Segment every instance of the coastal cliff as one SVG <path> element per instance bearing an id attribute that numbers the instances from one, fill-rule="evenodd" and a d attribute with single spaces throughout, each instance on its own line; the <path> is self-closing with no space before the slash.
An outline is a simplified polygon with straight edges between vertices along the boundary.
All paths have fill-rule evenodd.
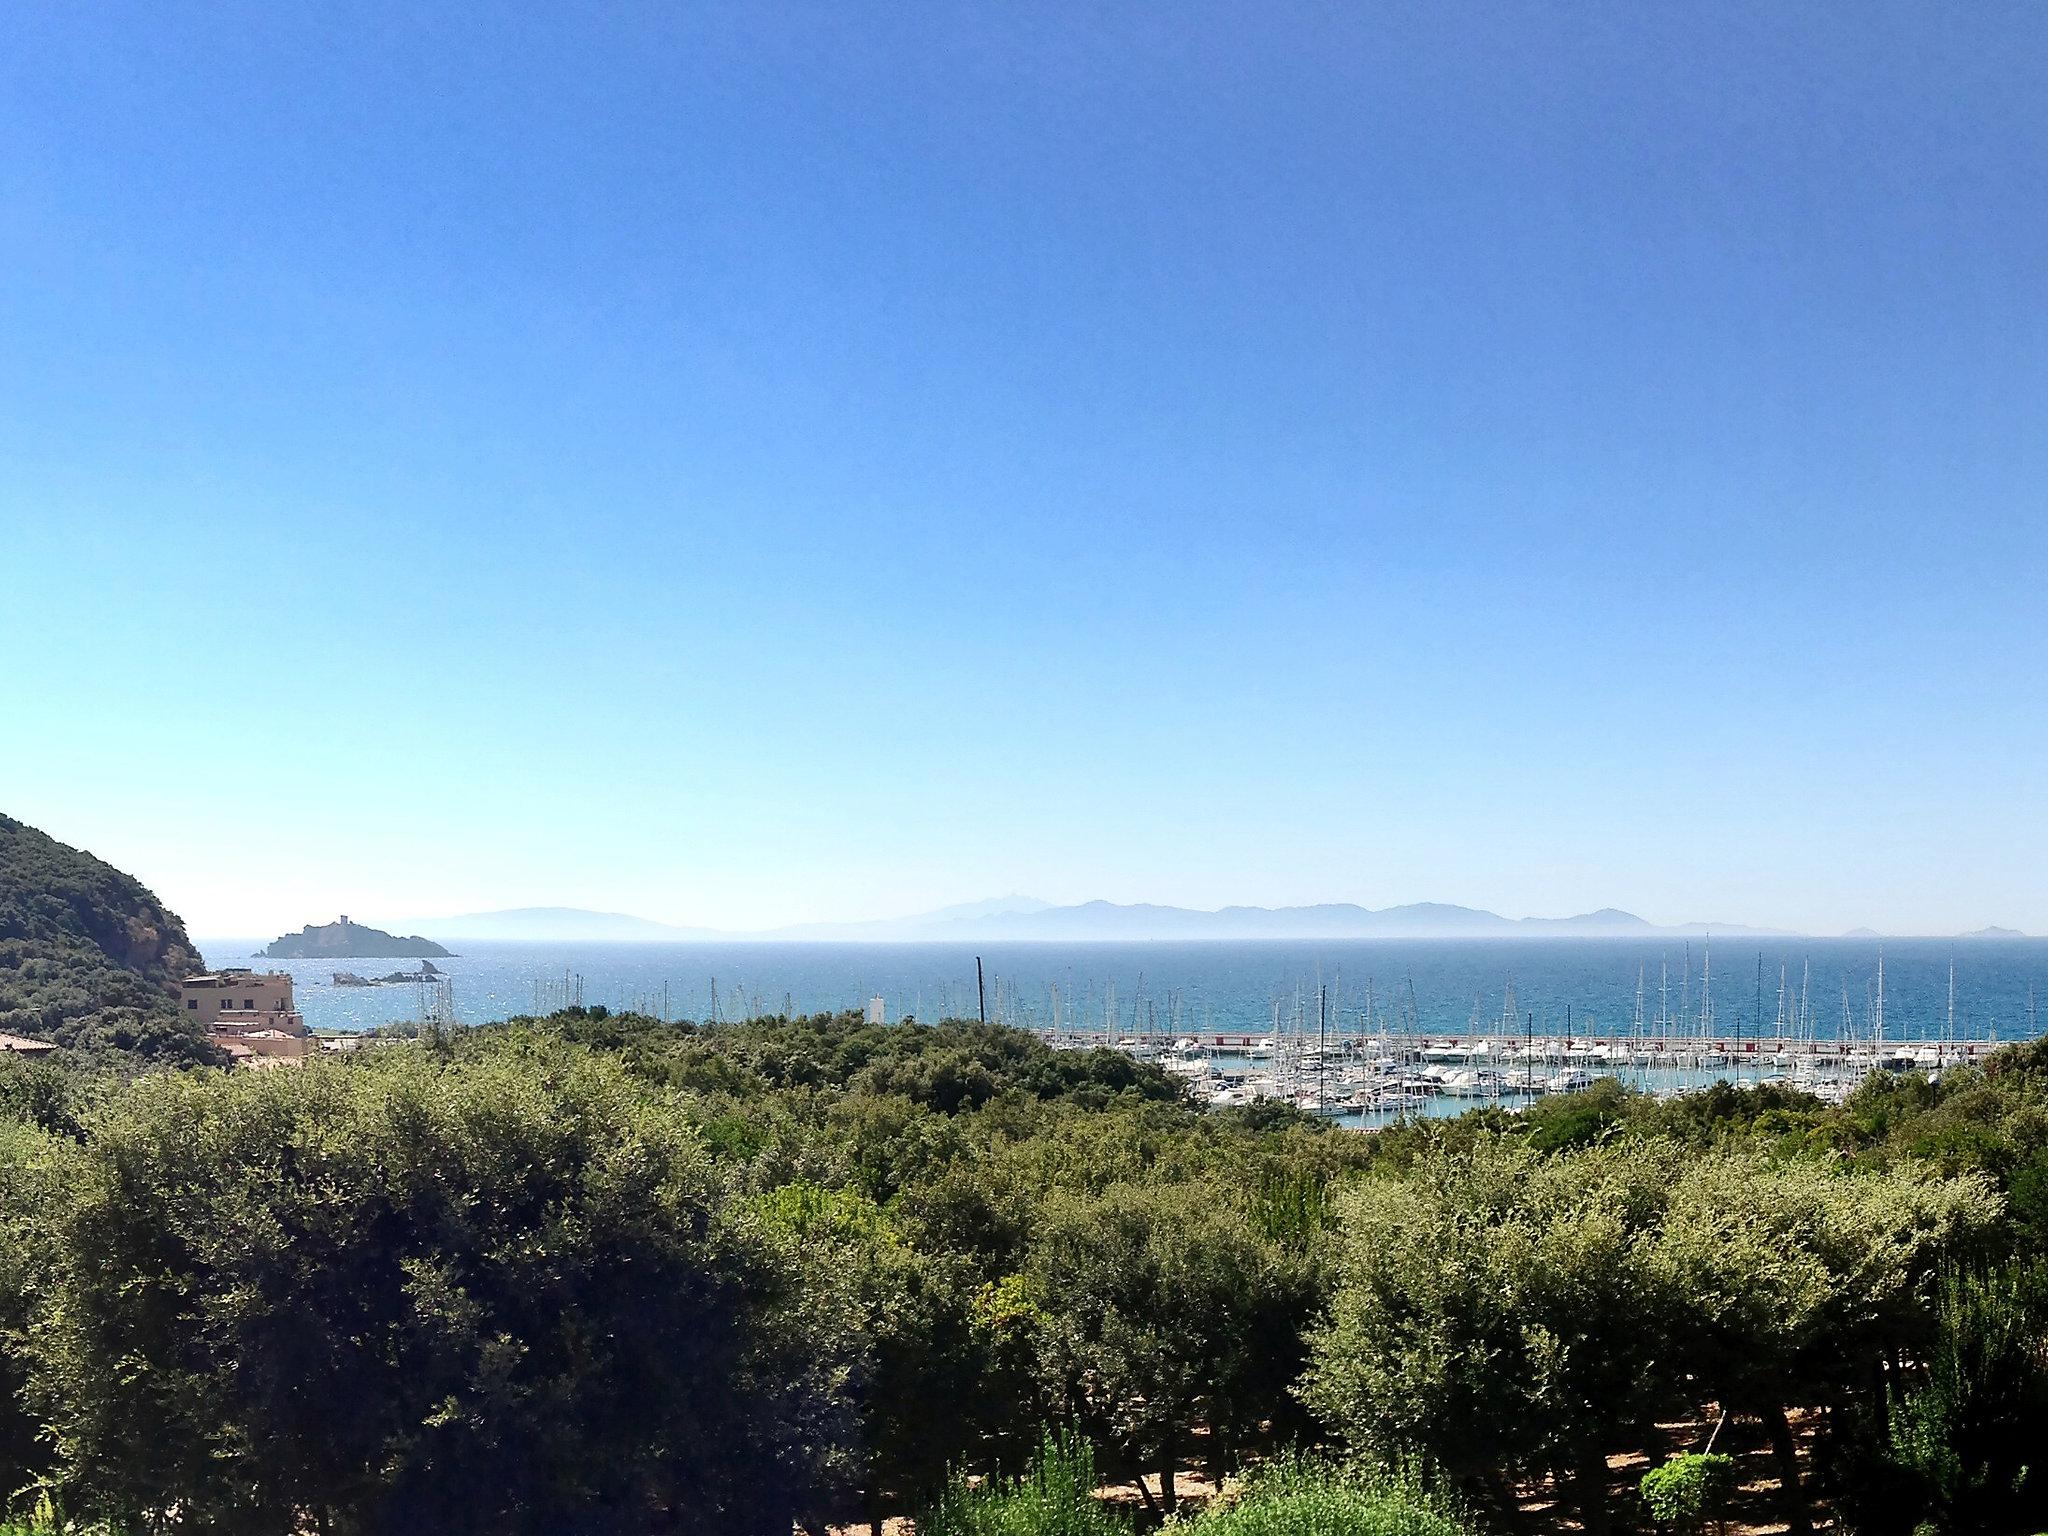
<path id="1" fill-rule="evenodd" d="M 134 877 L 11 817 L 0 815 L 0 1030 L 85 1050 L 112 1048 L 152 1057 L 209 1059 L 203 1043 L 176 1008 L 177 980 L 204 967 L 179 918 Z"/>

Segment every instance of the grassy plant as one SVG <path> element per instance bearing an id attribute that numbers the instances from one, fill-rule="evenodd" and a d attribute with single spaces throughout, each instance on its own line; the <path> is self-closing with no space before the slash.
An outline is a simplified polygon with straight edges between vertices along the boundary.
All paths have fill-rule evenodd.
<path id="1" fill-rule="evenodd" d="M 48 1493 L 44 1492 L 37 1495 L 33 1503 L 9 1516 L 0 1516 L 0 1536 L 121 1536 L 115 1530 L 100 1523 L 84 1524 L 65 1517 L 53 1503 Z"/>
<path id="2" fill-rule="evenodd" d="M 1097 1481 L 1091 1444 L 1080 1435 L 1047 1433 L 1026 1473 L 1015 1479 L 995 1479 L 975 1487 L 955 1478 L 936 1503 L 917 1520 L 919 1536 L 1129 1536 L 1133 1527 L 1094 1497 Z"/>
<path id="3" fill-rule="evenodd" d="M 1345 1469 L 1312 1460 L 1288 1459 L 1269 1467 L 1253 1478 L 1239 1494 L 1177 1528 L 1193 1536 L 1467 1536 L 1468 1526 L 1458 1513 L 1408 1475 L 1378 1470 Z"/>
<path id="4" fill-rule="evenodd" d="M 1470 1526 L 1459 1513 L 1408 1475 L 1380 1470 L 1344 1468 L 1311 1459 L 1289 1458 L 1262 1469 L 1244 1487 L 1198 1516 L 1173 1521 L 1168 1529 L 1179 1536 L 1470 1536 Z M 1133 1524 L 1094 1497 L 1097 1484 L 1091 1445 L 1079 1435 L 1047 1435 L 1023 1476 L 971 1486 L 957 1479 L 916 1524 L 920 1536 L 1132 1536 Z"/>

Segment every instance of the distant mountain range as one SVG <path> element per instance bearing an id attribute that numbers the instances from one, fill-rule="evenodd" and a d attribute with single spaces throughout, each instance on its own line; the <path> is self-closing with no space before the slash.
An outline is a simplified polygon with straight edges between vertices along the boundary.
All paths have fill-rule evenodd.
<path id="1" fill-rule="evenodd" d="M 1612 908 L 1568 917 L 1511 919 L 1489 911 L 1442 903 L 1417 903 L 1377 909 L 1342 902 L 1278 908 L 1235 906 L 1210 911 L 1147 903 L 1121 904 L 1100 900 L 1068 906 L 1011 898 L 886 922 L 779 930 L 761 937 L 779 938 L 927 940 L 1084 941 L 1510 937 L 1615 937 L 1705 933 L 1758 934 L 1768 931 L 1731 924 L 1693 924 L 1661 929 L 1632 914 Z"/>
<path id="2" fill-rule="evenodd" d="M 846 923 L 818 923 L 747 932 L 669 925 L 630 915 L 560 907 L 525 908 L 410 921 L 404 926 L 443 940 L 586 941 L 979 942 L 1404 938 L 1687 937 L 1794 937 L 1788 931 L 1731 923 L 1656 924 L 1614 907 L 1566 917 L 1513 919 L 1480 909 L 1441 903 L 1418 903 L 1375 909 L 1342 902 L 1279 908 L 1235 906 L 1209 911 L 1155 904 L 1096 901 L 1064 906 L 1013 894 L 900 918 Z M 2019 938 L 2015 929 L 1987 928 L 1958 938 Z M 1866 929 L 1844 937 L 1879 937 Z"/>

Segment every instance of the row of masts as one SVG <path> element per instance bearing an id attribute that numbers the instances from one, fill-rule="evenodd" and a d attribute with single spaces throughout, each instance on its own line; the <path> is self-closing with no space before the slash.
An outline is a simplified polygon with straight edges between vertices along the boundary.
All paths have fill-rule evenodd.
<path id="1" fill-rule="evenodd" d="M 1696 991 L 1694 957 L 1687 943 L 1675 979 L 1668 957 L 1661 957 L 1653 1009 L 1646 962 L 1639 963 L 1629 1018 L 1623 1031 L 1602 1031 L 1594 1017 L 1565 1004 L 1564 1017 L 1538 1019 L 1518 1005 L 1514 975 L 1504 977 L 1497 1014 L 1477 994 L 1463 1034 L 1475 1039 L 1563 1033 L 1626 1039 L 1665 1049 L 1732 1039 L 1814 1046 L 1824 1041 L 1882 1049 L 1896 1034 L 1887 1016 L 1886 961 L 1881 948 L 1859 1009 L 1846 976 L 1840 986 L 1839 1017 L 1830 1024 L 1813 985 L 1811 959 L 1804 959 L 1796 982 L 1788 962 L 1781 962 L 1768 1018 L 1764 1010 L 1766 979 L 1760 953 L 1751 1007 L 1724 1012 L 1714 990 L 1712 945 L 1701 950 Z M 1114 977 L 1098 988 L 1069 979 L 1024 986 L 997 973 L 964 998 L 958 986 L 938 990 L 928 1016 L 924 991 L 899 999 L 897 1017 L 976 1016 L 1061 1037 L 1149 1041 L 1248 1034 L 1241 1016 L 1219 1029 L 1210 1003 L 1195 1004 L 1178 988 L 1150 995 L 1141 971 L 1133 995 L 1122 1000 Z M 1347 1006 L 1341 971 L 1329 980 L 1270 995 L 1266 1031 L 1277 1039 L 1334 1031 L 1338 1038 L 1415 1038 L 1444 1029 L 1425 1026 L 1412 973 L 1388 987 L 1369 975 L 1360 998 Z M 702 1011 L 666 980 L 616 996 L 619 1008 L 667 1020 L 690 1016 L 721 1023 L 796 1013 L 794 995 L 775 997 L 712 977 L 701 995 Z M 1956 966 L 1951 959 L 1938 1044 L 1996 1040 L 1996 1021 L 1970 1019 L 1958 1012 Z M 535 1015 L 586 1005 L 586 982 L 581 975 L 565 970 L 560 978 L 535 979 L 532 998 Z M 2032 984 L 2027 999 L 2027 1033 L 2039 1034 Z M 870 1016 L 889 1013 L 878 996 L 866 1000 Z"/>
<path id="2" fill-rule="evenodd" d="M 1887 1014 L 1886 960 L 1881 948 L 1859 1007 L 1846 976 L 1841 983 L 1838 1019 L 1830 1027 L 1813 984 L 1811 958 L 1805 958 L 1795 983 L 1788 962 L 1781 962 L 1769 1015 L 1765 1013 L 1766 977 L 1760 952 L 1751 1008 L 1726 1009 L 1714 990 L 1712 946 L 1701 951 L 1696 994 L 1690 943 L 1682 951 L 1675 998 L 1669 957 L 1661 959 L 1655 1010 L 1651 1010 L 1646 962 L 1640 964 L 1626 1030 L 1602 1032 L 1594 1019 L 1566 1003 L 1563 1031 L 1667 1045 L 1731 1040 L 1816 1045 L 1824 1041 L 1881 1048 L 1899 1037 Z M 1241 1021 L 1219 1032 L 1207 1003 L 1194 1010 L 1179 991 L 1148 999 L 1141 972 L 1136 994 L 1124 1008 L 1114 979 L 1077 1007 L 1068 984 L 1045 983 L 1043 1006 L 1036 1006 L 1002 977 L 991 978 L 990 1020 L 1060 1035 L 1083 1034 L 1105 1039 L 1153 1039 L 1247 1033 Z M 1444 1032 L 1424 1027 L 1412 974 L 1389 990 L 1368 977 L 1361 1003 L 1344 1006 L 1341 973 L 1328 986 L 1295 984 L 1290 994 L 1274 993 L 1269 1000 L 1269 1032 L 1275 1036 L 1304 1034 L 1315 1016 L 1317 1028 L 1349 1035 L 1387 1038 Z M 1559 1032 L 1556 1017 L 1533 1021 L 1518 1005 L 1513 974 L 1504 979 L 1498 1015 L 1491 1015 L 1482 996 L 1475 996 L 1465 1034 L 1477 1037 Z M 1943 1022 L 1935 1033 L 1915 1032 L 1915 1042 L 1958 1044 L 1999 1039 L 1995 1019 L 1972 1019 L 1958 1012 L 1956 965 L 1949 961 Z M 2034 990 L 2030 983 L 2026 1005 L 2027 1033 L 2040 1033 Z"/>

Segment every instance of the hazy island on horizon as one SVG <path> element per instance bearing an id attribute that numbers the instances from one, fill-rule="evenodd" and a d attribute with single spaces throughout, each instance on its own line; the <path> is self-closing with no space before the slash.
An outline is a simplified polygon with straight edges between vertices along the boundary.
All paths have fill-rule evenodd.
<path id="1" fill-rule="evenodd" d="M 1207 910 L 1152 903 L 1117 903 L 1101 900 L 1065 905 L 1013 894 L 896 918 L 799 924 L 753 930 L 674 925 L 630 914 L 557 906 L 527 907 L 409 920 L 408 926 L 442 941 L 549 942 L 1011 942 L 1333 940 L 1377 938 L 1439 939 L 1666 938 L 1679 939 L 1948 937 L 1958 939 L 2025 939 L 2017 929 L 1992 927 L 1951 935 L 1881 934 L 1868 928 L 1830 935 L 1730 922 L 1655 923 L 1613 906 L 1571 916 L 1511 918 L 1483 909 L 1431 901 L 1374 909 L 1347 902 L 1283 907 L 1236 905 Z"/>

